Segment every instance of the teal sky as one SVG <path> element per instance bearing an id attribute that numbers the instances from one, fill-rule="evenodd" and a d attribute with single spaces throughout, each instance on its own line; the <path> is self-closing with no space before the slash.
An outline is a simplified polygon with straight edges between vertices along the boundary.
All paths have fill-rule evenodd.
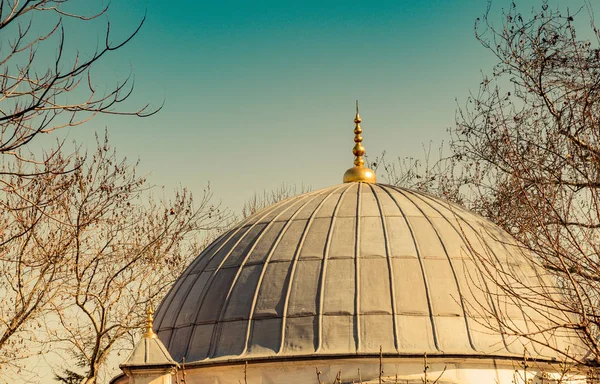
<path id="1" fill-rule="evenodd" d="M 446 129 L 453 126 L 457 100 L 463 102 L 470 91 L 477 91 L 482 71 L 490 73 L 494 58 L 473 37 L 474 20 L 486 11 L 487 0 L 366 1 L 182 1 L 136 0 L 112 3 L 109 15 L 116 34 L 131 30 L 147 8 L 147 20 L 142 30 L 130 44 L 98 66 L 96 73 L 109 82 L 133 69 L 137 87 L 127 105 L 133 108 L 149 102 L 156 106 L 164 102 L 164 109 L 151 118 L 99 117 L 85 126 L 69 129 L 67 137 L 90 141 L 93 132 L 108 128 L 112 141 L 121 155 L 142 160 L 141 171 L 149 173 L 151 182 L 169 187 L 186 186 L 199 194 L 209 181 L 217 200 L 236 210 L 256 191 L 274 189 L 282 183 L 308 185 L 315 189 L 341 182 L 343 172 L 352 165 L 354 100 L 359 99 L 367 153 L 373 157 L 386 150 L 390 156 L 423 156 L 422 144 L 447 138 Z M 492 11 L 500 25 L 500 9 L 509 5 L 509 0 L 494 0 Z M 528 0 L 517 3 L 525 10 L 542 1 Z"/>

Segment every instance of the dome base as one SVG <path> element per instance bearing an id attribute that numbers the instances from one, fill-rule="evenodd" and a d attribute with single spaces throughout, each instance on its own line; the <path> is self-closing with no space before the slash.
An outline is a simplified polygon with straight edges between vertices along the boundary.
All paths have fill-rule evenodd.
<path id="1" fill-rule="evenodd" d="M 382 382 L 420 384 L 424 381 L 424 365 L 428 365 L 427 374 L 429 383 L 439 378 L 439 383 L 452 384 L 486 384 L 490 383 L 513 384 L 516 378 L 528 377 L 539 378 L 543 375 L 555 379 L 560 377 L 562 371 L 559 363 L 539 361 L 532 362 L 526 373 L 520 366 L 521 360 L 513 358 L 491 357 L 447 356 L 427 356 L 426 364 L 423 356 L 406 357 L 402 356 L 391 357 L 387 356 L 381 360 L 377 357 L 319 358 L 300 360 L 249 362 L 240 362 L 218 365 L 186 364 L 186 382 L 190 384 L 203 384 L 276 383 L 328 383 L 337 382 L 339 373 L 341 383 L 378 383 L 380 369 Z M 571 371 L 568 378 L 563 379 L 565 384 L 580 384 L 585 382 L 585 372 Z M 122 376 L 112 380 L 111 384 L 127 384 L 127 378 Z"/>

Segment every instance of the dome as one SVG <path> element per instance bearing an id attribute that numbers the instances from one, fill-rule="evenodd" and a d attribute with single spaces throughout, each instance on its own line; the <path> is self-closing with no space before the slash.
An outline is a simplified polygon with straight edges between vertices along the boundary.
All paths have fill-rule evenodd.
<path id="1" fill-rule="evenodd" d="M 481 258 L 518 268 L 522 284 L 539 284 L 543 274 L 515 243 L 511 236 L 490 222 L 462 208 L 427 194 L 383 184 L 347 183 L 303 194 L 275 204 L 256 213 L 218 238 L 195 259 L 170 290 L 157 311 L 154 326 L 160 338 L 176 361 L 205 363 L 270 359 L 324 358 L 334 356 L 379 355 L 381 349 L 384 355 L 430 356 L 434 355 L 522 357 L 526 342 L 494 329 L 494 314 L 502 307 L 516 326 L 533 331 L 547 324 L 547 318 L 534 311 L 526 314 L 499 295 L 493 295 L 494 280 L 480 268 Z M 526 348 L 534 355 L 555 357 L 563 346 L 554 337 L 545 336 L 549 349 L 536 344 Z"/>

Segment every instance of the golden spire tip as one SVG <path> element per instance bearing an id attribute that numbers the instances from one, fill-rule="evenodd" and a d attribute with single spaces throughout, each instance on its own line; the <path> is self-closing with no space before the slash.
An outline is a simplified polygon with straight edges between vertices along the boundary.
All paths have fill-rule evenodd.
<path id="1" fill-rule="evenodd" d="M 157 338 L 156 334 L 153 330 L 153 318 L 154 310 L 152 306 L 149 306 L 147 310 L 146 325 L 146 331 L 143 336 L 145 338 Z"/>
<path id="2" fill-rule="evenodd" d="M 363 156 L 365 153 L 365 149 L 362 144 L 363 139 L 361 135 L 362 131 L 360 124 L 362 121 L 359 114 L 358 104 L 358 100 L 356 100 L 356 115 L 354 120 L 355 126 L 354 132 L 355 136 L 354 139 L 355 145 L 352 152 L 356 156 L 354 161 L 355 167 L 348 169 L 344 175 L 343 180 L 345 183 L 350 182 L 357 182 L 376 183 L 376 177 L 374 172 L 368 168 L 364 167 L 364 161 Z"/>

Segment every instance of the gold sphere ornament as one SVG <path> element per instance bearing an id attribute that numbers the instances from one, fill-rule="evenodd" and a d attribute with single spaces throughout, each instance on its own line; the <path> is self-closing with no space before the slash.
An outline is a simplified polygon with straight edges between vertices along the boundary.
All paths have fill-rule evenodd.
<path id="1" fill-rule="evenodd" d="M 364 166 L 364 161 L 363 156 L 365 153 L 365 149 L 362 143 L 363 139 L 361 135 L 362 131 L 360 124 L 362 121 L 359 114 L 358 107 L 358 101 L 356 101 L 356 115 L 354 119 L 355 126 L 354 131 L 355 136 L 354 139 L 355 145 L 352 151 L 355 156 L 354 164 L 355 166 L 349 169 L 344 173 L 343 180 L 344 183 L 357 182 L 376 183 L 376 176 L 374 171 Z"/>

